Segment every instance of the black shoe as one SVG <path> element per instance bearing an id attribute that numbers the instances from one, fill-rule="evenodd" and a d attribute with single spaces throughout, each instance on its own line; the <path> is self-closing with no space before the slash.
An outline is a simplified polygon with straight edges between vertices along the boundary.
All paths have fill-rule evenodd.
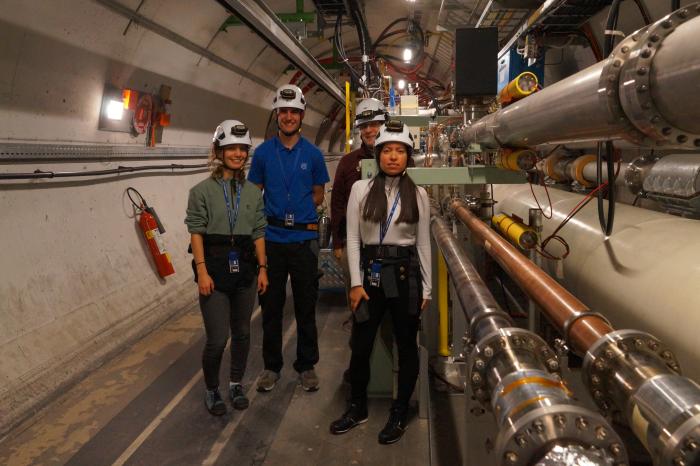
<path id="1" fill-rule="evenodd" d="M 237 383 L 229 386 L 229 393 L 233 408 L 239 410 L 243 410 L 249 407 L 249 401 L 244 392 L 241 384 Z"/>
<path id="2" fill-rule="evenodd" d="M 218 389 L 213 390 L 206 390 L 205 395 L 205 405 L 210 414 L 217 416 L 220 416 L 226 413 L 226 406 L 224 402 L 219 393 Z"/>
<path id="3" fill-rule="evenodd" d="M 403 409 L 392 408 L 387 423 L 378 435 L 378 440 L 380 444 L 391 444 L 397 442 L 402 436 L 405 430 L 407 423 L 406 411 Z"/>
<path id="4" fill-rule="evenodd" d="M 330 428 L 330 433 L 337 435 L 345 433 L 360 424 L 367 422 L 368 418 L 368 413 L 366 403 L 351 403 L 349 409 L 344 413 L 342 417 L 331 423 Z"/>

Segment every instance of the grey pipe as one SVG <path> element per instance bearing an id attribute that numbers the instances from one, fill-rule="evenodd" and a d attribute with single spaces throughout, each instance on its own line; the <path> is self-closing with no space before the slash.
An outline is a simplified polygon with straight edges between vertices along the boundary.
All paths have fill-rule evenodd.
<path id="1" fill-rule="evenodd" d="M 476 143 L 492 148 L 501 146 L 530 147 L 546 143 L 555 143 L 625 139 L 639 145 L 692 148 L 700 147 L 700 94 L 697 90 L 697 78 L 700 67 L 700 58 L 696 45 L 700 40 L 700 4 L 693 4 L 641 29 L 621 42 L 609 58 L 483 118 L 462 131 L 462 140 L 465 144 Z"/>
<path id="2" fill-rule="evenodd" d="M 434 215 L 431 219 L 431 230 L 437 244 L 445 259 L 452 280 L 459 285 L 456 290 L 460 303 L 470 327 L 469 331 L 471 338 L 477 341 L 501 328 L 513 327 L 513 322 L 509 315 L 502 311 L 471 262 L 466 259 L 466 254 L 459 243 L 455 239 L 446 221 Z"/>

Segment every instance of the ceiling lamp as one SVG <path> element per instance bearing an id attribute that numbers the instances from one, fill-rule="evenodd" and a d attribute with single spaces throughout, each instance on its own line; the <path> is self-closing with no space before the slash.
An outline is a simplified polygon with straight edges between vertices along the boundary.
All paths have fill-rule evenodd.
<path id="1" fill-rule="evenodd" d="M 412 60 L 413 56 L 413 53 L 411 49 L 409 48 L 405 48 L 403 52 L 403 59 L 404 63 L 408 63 Z"/>

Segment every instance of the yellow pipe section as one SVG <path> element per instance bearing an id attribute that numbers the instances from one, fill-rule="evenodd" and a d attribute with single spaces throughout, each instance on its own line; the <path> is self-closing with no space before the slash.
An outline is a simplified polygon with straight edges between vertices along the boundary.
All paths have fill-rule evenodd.
<path id="1" fill-rule="evenodd" d="M 448 272 L 445 260 L 442 254 L 437 254 L 438 258 L 438 287 L 437 285 L 438 299 L 439 328 L 438 343 L 438 352 L 440 356 L 450 356 L 449 341 L 449 325 L 448 302 Z"/>
<path id="2" fill-rule="evenodd" d="M 502 149 L 497 155 L 495 163 L 499 168 L 502 168 L 515 171 L 528 170 L 532 170 L 535 166 L 537 162 L 537 153 L 529 149 L 509 150 L 511 149 Z"/>
<path id="3" fill-rule="evenodd" d="M 350 110 L 351 101 L 350 100 L 350 84 L 347 80 L 345 84 L 346 102 L 345 114 L 346 130 L 346 135 L 345 152 L 349 153 L 351 149 L 350 140 L 351 127 Z"/>
<path id="4" fill-rule="evenodd" d="M 535 92 L 538 87 L 538 78 L 534 73 L 527 71 L 522 73 L 515 78 L 504 87 L 499 94 L 498 100 L 502 105 L 506 105 L 529 95 Z"/>
<path id="5" fill-rule="evenodd" d="M 504 236 L 512 242 L 524 249 L 531 249 L 537 245 L 537 236 L 535 231 L 531 228 L 523 223 L 519 222 L 505 214 L 498 214 L 492 217 L 492 224 L 496 226 Z"/>

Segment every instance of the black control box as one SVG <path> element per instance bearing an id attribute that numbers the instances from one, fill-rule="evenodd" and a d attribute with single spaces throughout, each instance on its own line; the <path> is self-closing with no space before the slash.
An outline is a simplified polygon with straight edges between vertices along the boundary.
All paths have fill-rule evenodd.
<path id="1" fill-rule="evenodd" d="M 455 32 L 455 68 L 454 91 L 455 97 L 459 100 L 467 98 L 495 96 L 497 91 L 498 32 L 497 28 L 458 28 Z"/>

